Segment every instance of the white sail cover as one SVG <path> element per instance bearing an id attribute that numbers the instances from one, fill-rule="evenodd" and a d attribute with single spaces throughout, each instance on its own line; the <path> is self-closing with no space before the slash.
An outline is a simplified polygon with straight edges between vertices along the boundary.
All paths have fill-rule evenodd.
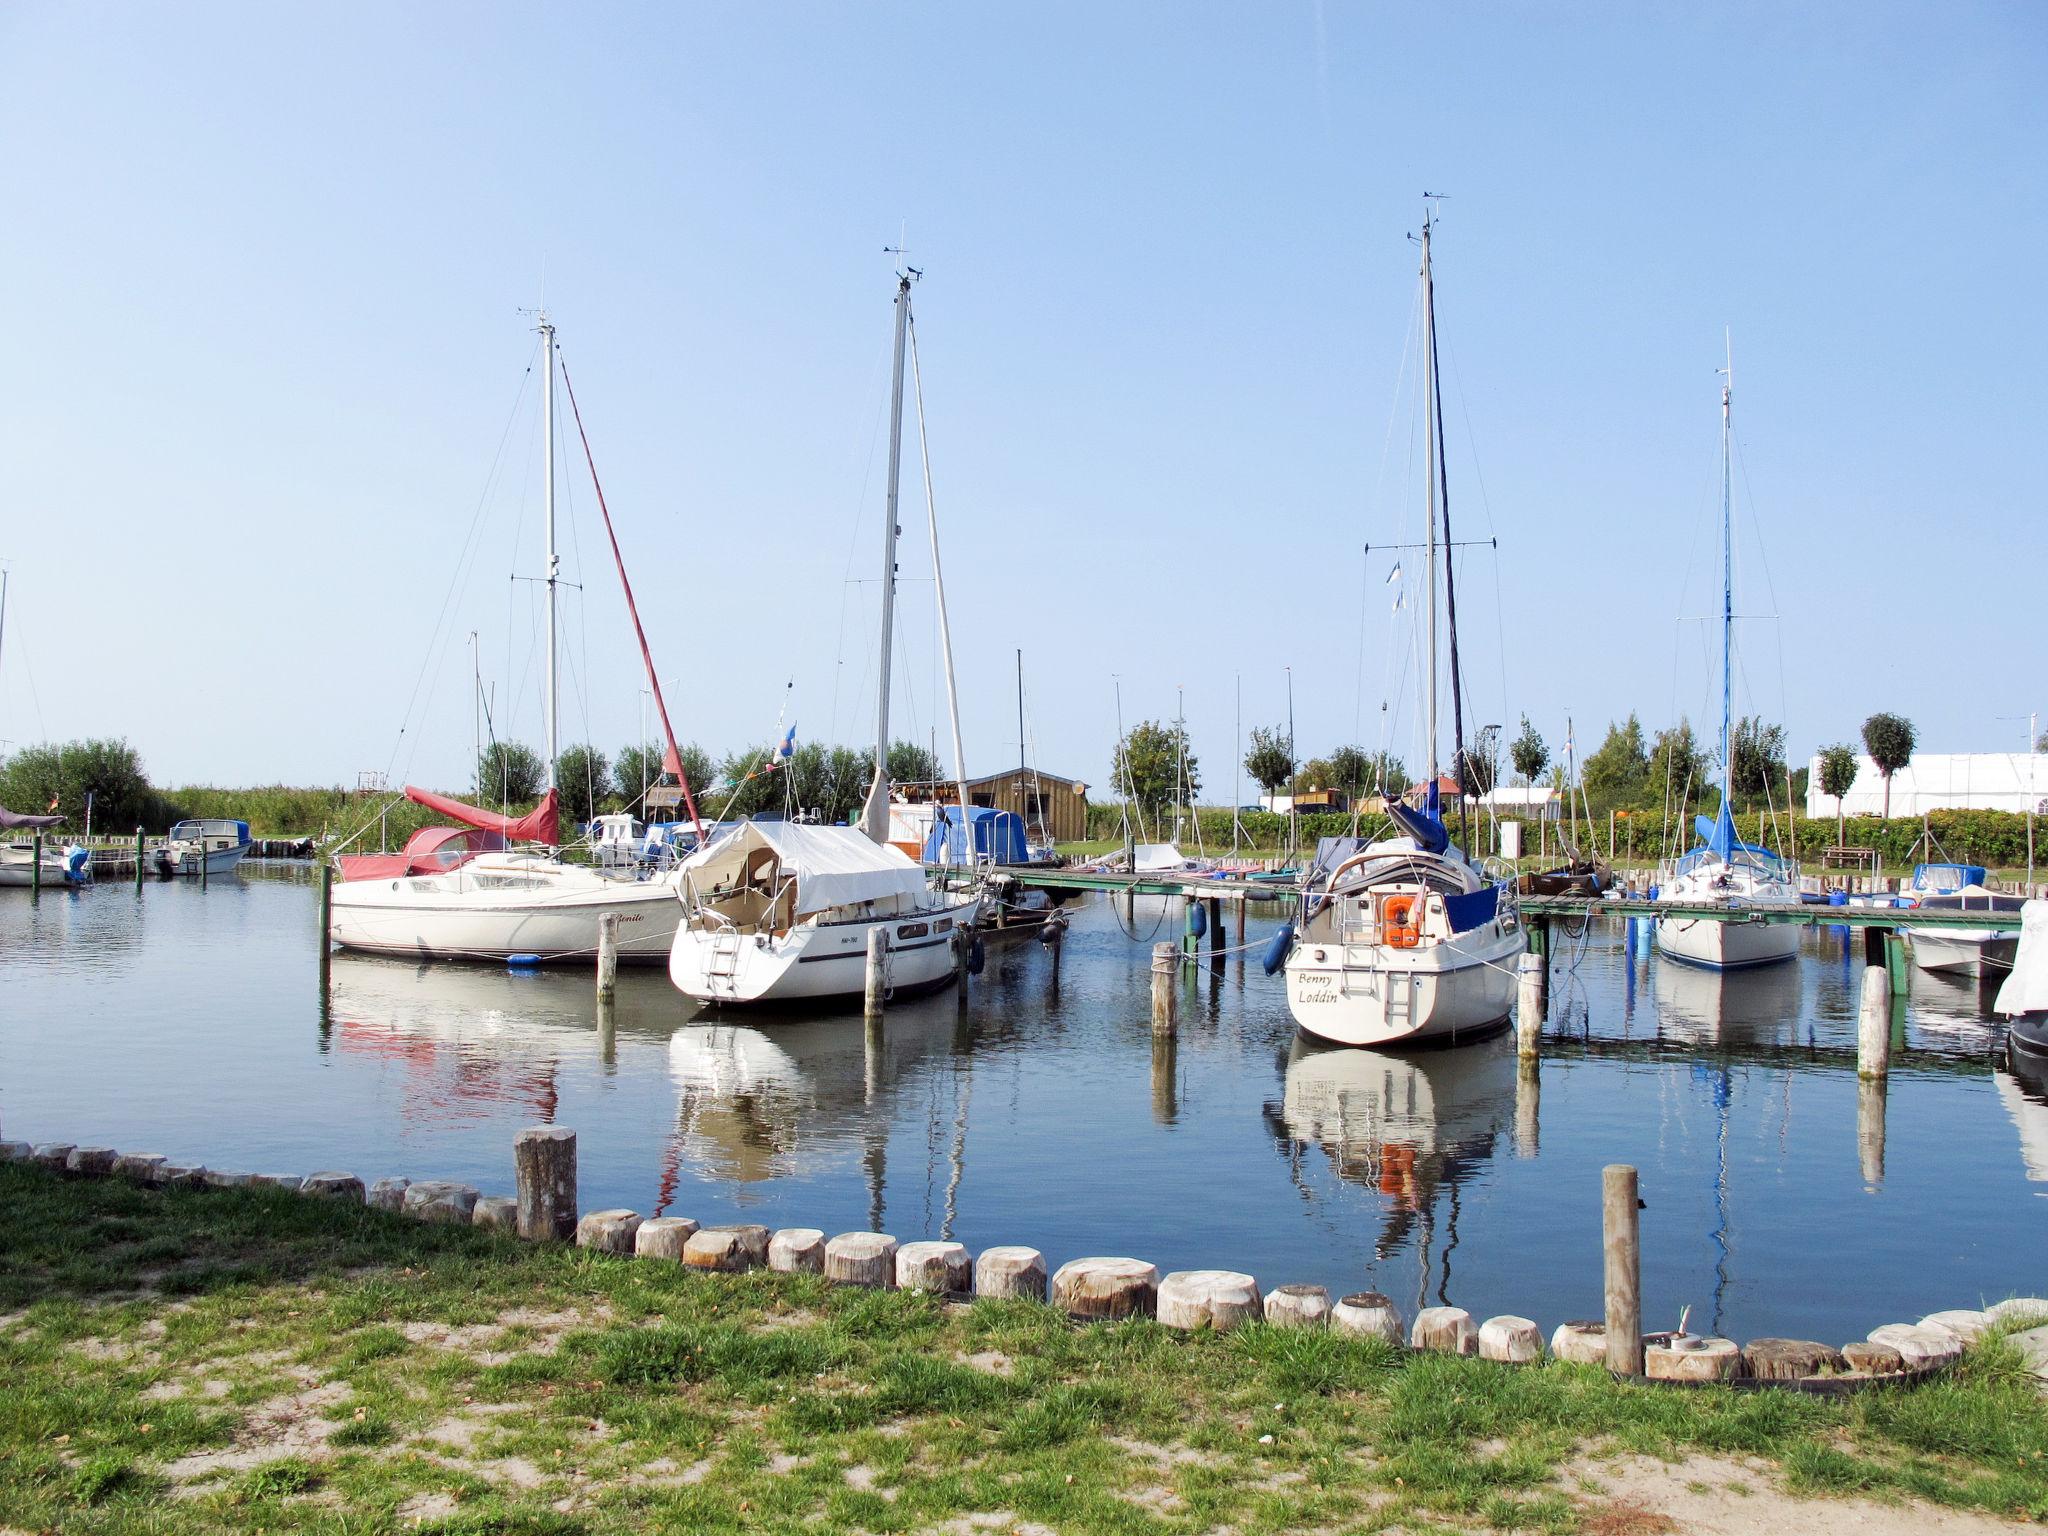
<path id="1" fill-rule="evenodd" d="M 718 884 L 737 885 L 751 856 L 757 849 L 770 848 L 780 857 L 783 875 L 796 875 L 796 912 L 798 916 L 895 896 L 918 900 L 927 892 L 923 868 L 893 846 L 872 842 L 859 827 L 804 825 L 780 822 L 748 822 L 684 860 L 679 869 L 697 893 L 708 895 Z"/>
<path id="2" fill-rule="evenodd" d="M 2028 900 L 2022 908 L 2022 924 L 2017 952 L 2012 970 L 2002 984 L 1994 1006 L 1998 1013 L 2009 1016 L 2048 1011 L 2048 900 Z"/>

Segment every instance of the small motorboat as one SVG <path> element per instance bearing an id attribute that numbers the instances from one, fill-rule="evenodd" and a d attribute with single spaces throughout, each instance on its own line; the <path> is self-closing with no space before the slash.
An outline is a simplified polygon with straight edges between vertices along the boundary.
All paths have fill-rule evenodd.
<path id="1" fill-rule="evenodd" d="M 1908 927 L 1903 931 L 1913 962 L 1925 971 L 1975 977 L 2012 968 L 2019 935 L 2008 928 Z M 1995 894 L 1984 888 L 1988 870 L 1981 866 L 1946 863 L 1924 863 L 1917 865 L 1900 894 L 1913 909 L 1929 911 L 1983 911 L 2010 914 L 2023 908 L 2022 898 Z"/>
<path id="2" fill-rule="evenodd" d="M 155 852 L 157 873 L 167 876 L 197 876 L 203 872 L 209 876 L 232 872 L 251 848 L 251 840 L 248 822 L 221 818 L 203 818 L 180 821 L 172 826 L 165 845 Z"/>

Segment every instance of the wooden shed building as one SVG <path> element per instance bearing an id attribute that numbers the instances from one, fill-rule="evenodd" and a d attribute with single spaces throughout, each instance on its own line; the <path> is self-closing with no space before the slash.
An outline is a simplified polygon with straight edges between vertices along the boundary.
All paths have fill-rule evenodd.
<path id="1" fill-rule="evenodd" d="M 1024 819 L 1027 837 L 1034 842 L 1073 842 L 1086 838 L 1087 784 L 1034 769 L 1018 767 L 967 780 L 965 785 L 971 806 L 1012 811 Z M 957 797 L 954 784 L 945 782 L 936 784 L 908 784 L 897 786 L 906 799 L 951 804 Z"/>

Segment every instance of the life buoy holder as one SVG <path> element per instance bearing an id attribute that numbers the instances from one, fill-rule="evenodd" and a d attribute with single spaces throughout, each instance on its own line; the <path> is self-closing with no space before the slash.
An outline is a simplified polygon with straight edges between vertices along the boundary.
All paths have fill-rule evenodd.
<path id="1" fill-rule="evenodd" d="M 1420 939 L 1419 925 L 1415 919 L 1415 909 L 1417 898 L 1409 895 L 1395 895 L 1385 898 L 1381 912 L 1381 926 L 1385 942 L 1391 947 L 1399 949 L 1411 949 L 1418 946 Z"/>

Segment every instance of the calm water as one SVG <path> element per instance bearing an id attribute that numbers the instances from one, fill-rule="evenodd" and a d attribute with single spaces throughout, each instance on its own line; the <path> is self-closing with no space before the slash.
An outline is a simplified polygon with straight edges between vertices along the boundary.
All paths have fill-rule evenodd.
<path id="1" fill-rule="evenodd" d="M 0 1129 L 8 1138 L 106 1144 L 243 1170 L 450 1177 L 509 1194 L 513 1133 L 543 1120 L 579 1131 L 583 1203 L 694 1216 L 1039 1246 L 1053 1265 L 1080 1254 L 1133 1254 L 1168 1268 L 1243 1267 L 1269 1285 L 1300 1280 L 1555 1322 L 1600 1313 L 1599 1168 L 1616 1160 L 1641 1168 L 1647 1323 L 1672 1327 L 1681 1305 L 1718 1332 L 1848 1338 L 1883 1323 L 2048 1285 L 2048 1099 L 1994 1067 L 1996 1040 L 1975 988 L 1917 974 L 1896 1015 L 1894 1067 L 1879 1148 L 1860 1121 L 1853 1062 L 1859 946 L 1817 930 L 1798 965 L 1725 980 L 1629 955 L 1621 924 L 1594 925 L 1556 973 L 1539 1091 L 1519 1080 L 1510 1040 L 1401 1058 L 1298 1044 L 1279 986 L 1253 964 L 1185 974 L 1178 1046 L 1156 1051 L 1148 1027 L 1148 943 L 1177 925 L 1157 900 L 1138 903 L 1134 944 L 1105 898 L 1077 905 L 1056 996 L 1047 955 L 1034 943 L 993 951 L 964 1012 L 950 994 L 892 1009 L 881 1059 L 867 1060 L 859 1017 L 765 1023 L 697 1014 L 658 971 L 622 973 L 615 1029 L 599 1028 L 588 973 L 531 976 L 336 956 L 325 1001 L 317 977 L 315 893 L 300 877 L 252 870 L 202 892 L 190 882 L 0 899 Z"/>

